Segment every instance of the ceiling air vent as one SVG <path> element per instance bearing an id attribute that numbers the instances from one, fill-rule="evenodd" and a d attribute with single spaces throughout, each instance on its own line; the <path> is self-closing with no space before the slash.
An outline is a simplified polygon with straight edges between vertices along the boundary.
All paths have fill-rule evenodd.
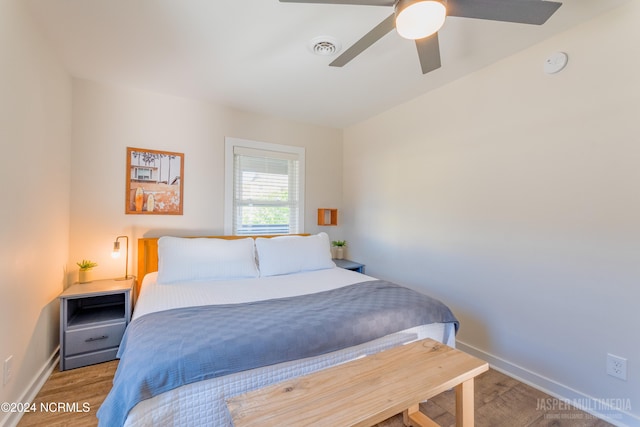
<path id="1" fill-rule="evenodd" d="M 340 51 L 341 46 L 339 41 L 332 37 L 325 36 L 321 36 L 315 38 L 311 40 L 309 46 L 312 52 L 317 55 L 324 56 L 330 56 L 335 54 Z"/>

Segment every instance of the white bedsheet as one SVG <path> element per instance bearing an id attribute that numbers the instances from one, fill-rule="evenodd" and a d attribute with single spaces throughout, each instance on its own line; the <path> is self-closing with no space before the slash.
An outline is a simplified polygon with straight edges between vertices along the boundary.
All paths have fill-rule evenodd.
<path id="1" fill-rule="evenodd" d="M 432 338 L 455 347 L 455 334 L 453 324 L 438 324 L 423 325 L 393 334 L 368 343 L 319 356 L 260 368 L 183 386 L 141 402 L 132 409 L 125 423 L 126 427 L 143 426 L 204 426 L 227 427 L 233 425 L 224 399 L 294 377 L 310 373 L 389 348 L 419 339 Z M 238 303 L 313 293 L 374 279 L 369 276 L 338 268 L 289 275 L 229 281 L 207 282 L 194 282 L 168 285 L 155 283 L 156 273 L 151 273 L 144 279 L 140 296 L 134 311 L 134 319 L 151 312 L 181 307 L 214 304 Z"/>
<path id="2" fill-rule="evenodd" d="M 156 283 L 157 271 L 146 275 L 141 286 L 140 296 L 134 311 L 133 320 L 147 313 L 175 308 L 215 304 L 232 304 L 309 294 L 334 289 L 356 283 L 376 279 L 353 271 L 337 268 L 313 271 L 287 275 L 233 280 L 205 281 L 197 281 L 168 284 L 160 284 Z"/>

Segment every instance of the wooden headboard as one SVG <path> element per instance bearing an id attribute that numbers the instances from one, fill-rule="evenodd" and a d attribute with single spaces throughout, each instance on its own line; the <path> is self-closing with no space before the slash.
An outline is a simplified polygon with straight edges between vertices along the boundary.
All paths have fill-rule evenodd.
<path id="1" fill-rule="evenodd" d="M 148 273 L 158 271 L 158 241 L 159 237 L 155 237 L 151 238 L 142 238 L 138 239 L 138 267 L 137 271 L 138 283 L 137 295 L 139 295 L 140 286 L 143 278 Z M 249 236 L 228 236 L 190 236 L 187 238 L 194 238 L 198 237 L 205 238 L 214 238 L 230 240 L 246 238 L 248 237 L 255 238 L 260 237 L 269 238 L 283 235 L 271 235 Z M 301 236 L 307 236 L 310 234 L 295 234 Z"/>

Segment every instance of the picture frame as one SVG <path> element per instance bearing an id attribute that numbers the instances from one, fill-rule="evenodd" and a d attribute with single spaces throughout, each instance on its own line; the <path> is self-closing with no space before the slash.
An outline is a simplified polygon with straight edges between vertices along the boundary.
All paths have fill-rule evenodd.
<path id="1" fill-rule="evenodd" d="M 128 147 L 127 148 L 126 180 L 125 199 L 125 214 L 162 215 L 183 215 L 184 159 L 183 153 Z"/>

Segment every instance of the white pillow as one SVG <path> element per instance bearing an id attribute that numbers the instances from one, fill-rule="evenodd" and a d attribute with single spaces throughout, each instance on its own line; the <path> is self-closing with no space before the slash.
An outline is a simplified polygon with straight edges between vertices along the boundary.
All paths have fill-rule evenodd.
<path id="1" fill-rule="evenodd" d="M 259 273 L 255 263 L 255 250 L 253 238 L 231 240 L 212 238 L 193 238 L 161 237 L 158 241 L 158 283 L 165 284 L 183 281 L 204 280 L 216 280 L 259 277 Z"/>
<path id="2" fill-rule="evenodd" d="M 265 276 L 281 275 L 307 271 L 334 268 L 336 264 L 332 261 L 329 238 L 326 232 L 311 236 L 285 236 L 270 238 L 257 238 L 255 242 L 258 255 L 260 275 Z"/>

